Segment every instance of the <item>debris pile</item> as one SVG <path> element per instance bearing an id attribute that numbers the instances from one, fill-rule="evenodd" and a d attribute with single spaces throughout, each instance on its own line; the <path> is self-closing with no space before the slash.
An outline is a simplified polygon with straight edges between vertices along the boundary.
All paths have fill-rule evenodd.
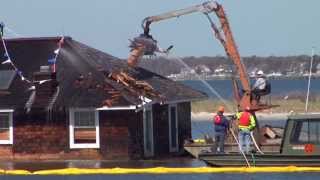
<path id="1" fill-rule="evenodd" d="M 102 103 L 103 106 L 111 107 L 113 104 L 118 102 L 121 95 L 120 91 L 113 89 L 111 89 L 107 87 L 106 88 L 105 86 L 104 91 L 108 92 L 108 94 L 111 94 L 111 98 L 104 100 Z"/>
<path id="2" fill-rule="evenodd" d="M 270 143 L 276 143 L 280 144 L 283 137 L 284 131 L 284 129 L 283 128 L 271 127 L 267 125 L 263 127 L 262 127 L 260 131 L 261 141 L 261 142 Z"/>
<path id="3" fill-rule="evenodd" d="M 121 70 L 122 71 L 114 71 L 110 73 L 107 77 L 112 80 L 125 86 L 128 91 L 133 94 L 137 97 L 145 97 L 152 98 L 163 99 L 163 97 L 159 92 L 155 91 L 153 87 L 148 83 L 145 81 L 138 80 L 131 76 L 127 73 L 125 71 Z M 109 90 L 105 89 L 112 94 L 110 99 L 108 99 L 104 101 L 104 105 L 111 107 L 114 102 L 118 101 L 119 97 L 121 96 L 119 91 Z"/>

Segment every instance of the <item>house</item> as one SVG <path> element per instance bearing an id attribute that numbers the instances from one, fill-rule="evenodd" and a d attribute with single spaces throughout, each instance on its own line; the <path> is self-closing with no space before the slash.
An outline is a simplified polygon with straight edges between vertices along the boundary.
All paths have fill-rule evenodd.
<path id="1" fill-rule="evenodd" d="M 191 112 L 190 101 L 205 99 L 207 95 L 139 67 L 128 67 L 126 62 L 117 58 L 76 41 L 69 37 L 65 37 L 62 47 L 57 55 L 55 64 L 48 67 L 48 60 L 55 56 L 54 52 L 57 48 L 60 37 L 52 37 L 50 38 L 30 38 L 6 39 L 5 42 L 12 61 L 17 70 L 9 63 L 2 63 L 5 57 L 1 57 L 5 52 L 4 48 L 0 46 L 0 159 L 25 160 L 41 159 L 45 160 L 84 159 L 137 159 L 169 156 L 183 152 L 183 143 L 185 139 L 191 138 Z M 123 73 L 135 82 L 138 86 L 132 86 L 121 79 L 113 79 L 114 72 Z"/>
<path id="2" fill-rule="evenodd" d="M 319 62 L 316 66 L 316 74 L 320 74 L 320 64 Z"/>

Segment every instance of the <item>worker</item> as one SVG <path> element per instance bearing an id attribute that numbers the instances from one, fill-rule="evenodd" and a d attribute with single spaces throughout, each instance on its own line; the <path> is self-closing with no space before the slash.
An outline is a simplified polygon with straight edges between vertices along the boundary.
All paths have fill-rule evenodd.
<path id="1" fill-rule="evenodd" d="M 266 95 L 270 93 L 271 89 L 270 83 L 266 80 L 266 76 L 265 76 L 263 71 L 261 70 L 260 70 L 257 72 L 256 81 L 253 86 L 252 89 L 253 98 L 257 100 L 258 103 L 260 101 L 260 97 Z"/>
<path id="2" fill-rule="evenodd" d="M 217 113 L 214 117 L 214 121 L 215 137 L 216 149 L 215 149 L 217 153 L 224 153 L 224 146 L 225 136 L 229 127 L 229 123 L 227 119 L 223 114 L 224 112 L 224 108 L 223 106 L 219 106 Z"/>
<path id="3" fill-rule="evenodd" d="M 251 140 L 251 136 L 250 134 L 254 129 L 256 125 L 255 118 L 251 113 L 250 111 L 250 107 L 246 107 L 244 111 L 242 112 L 238 112 L 236 115 L 236 116 L 238 120 L 239 133 L 238 135 L 239 141 L 240 151 L 244 152 L 248 154 L 250 151 Z"/>

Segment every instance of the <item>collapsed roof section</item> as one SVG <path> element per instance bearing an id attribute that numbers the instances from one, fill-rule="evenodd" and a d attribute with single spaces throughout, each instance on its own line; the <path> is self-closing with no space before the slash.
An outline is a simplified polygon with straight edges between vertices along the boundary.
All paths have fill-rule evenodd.
<path id="1" fill-rule="evenodd" d="M 137 106 L 146 103 L 165 103 L 196 100 L 208 97 L 203 93 L 192 89 L 183 85 L 139 67 L 129 67 L 126 62 L 101 51 L 95 49 L 74 40 L 69 37 L 66 37 L 63 44 L 56 62 L 56 72 L 54 74 L 57 84 L 44 83 L 36 85 L 35 93 L 29 88 L 33 85 L 25 82 L 16 77 L 12 81 L 6 93 L 0 93 L 0 108 L 12 108 L 14 109 L 29 106 L 35 106 L 34 103 L 41 102 L 40 106 L 51 106 L 52 108 L 73 107 L 101 107 L 105 106 L 112 107 Z M 22 73 L 29 79 L 35 80 L 39 74 L 40 66 L 48 66 L 48 59 L 51 59 L 60 37 L 55 37 L 51 38 L 23 38 L 6 40 L 8 50 L 13 62 Z M 41 89 L 50 90 L 49 88 L 54 88 L 51 93 L 47 93 L 47 96 L 52 96 L 50 101 L 36 100 L 45 98 L 44 93 L 40 93 Z M 4 64 L 0 66 L 0 70 L 11 70 L 10 66 Z M 4 54 L 4 49 L 0 46 L 0 54 Z M 47 88 L 41 88 L 43 86 L 47 86 Z"/>

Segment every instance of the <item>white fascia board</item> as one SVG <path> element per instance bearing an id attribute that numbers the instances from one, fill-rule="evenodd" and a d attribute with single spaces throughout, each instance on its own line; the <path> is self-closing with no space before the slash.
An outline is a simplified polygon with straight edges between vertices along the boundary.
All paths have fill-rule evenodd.
<path id="1" fill-rule="evenodd" d="M 115 110 L 135 110 L 136 108 L 136 106 L 135 105 L 131 105 L 129 106 L 125 106 L 111 107 L 104 106 L 104 107 L 97 108 L 96 110 L 100 111 Z"/>
<path id="2" fill-rule="evenodd" d="M 169 105 L 181 103 L 186 102 L 199 101 L 208 99 L 206 98 L 200 98 L 198 99 L 190 99 L 180 100 L 172 101 L 156 102 L 152 101 L 152 102 L 144 104 L 141 104 L 137 105 L 136 111 L 140 111 L 141 110 L 145 107 L 151 106 L 158 103 L 162 105 L 166 105 L 165 104 Z"/>
<path id="3" fill-rule="evenodd" d="M 14 109 L 0 109 L 0 112 L 14 112 Z"/>

